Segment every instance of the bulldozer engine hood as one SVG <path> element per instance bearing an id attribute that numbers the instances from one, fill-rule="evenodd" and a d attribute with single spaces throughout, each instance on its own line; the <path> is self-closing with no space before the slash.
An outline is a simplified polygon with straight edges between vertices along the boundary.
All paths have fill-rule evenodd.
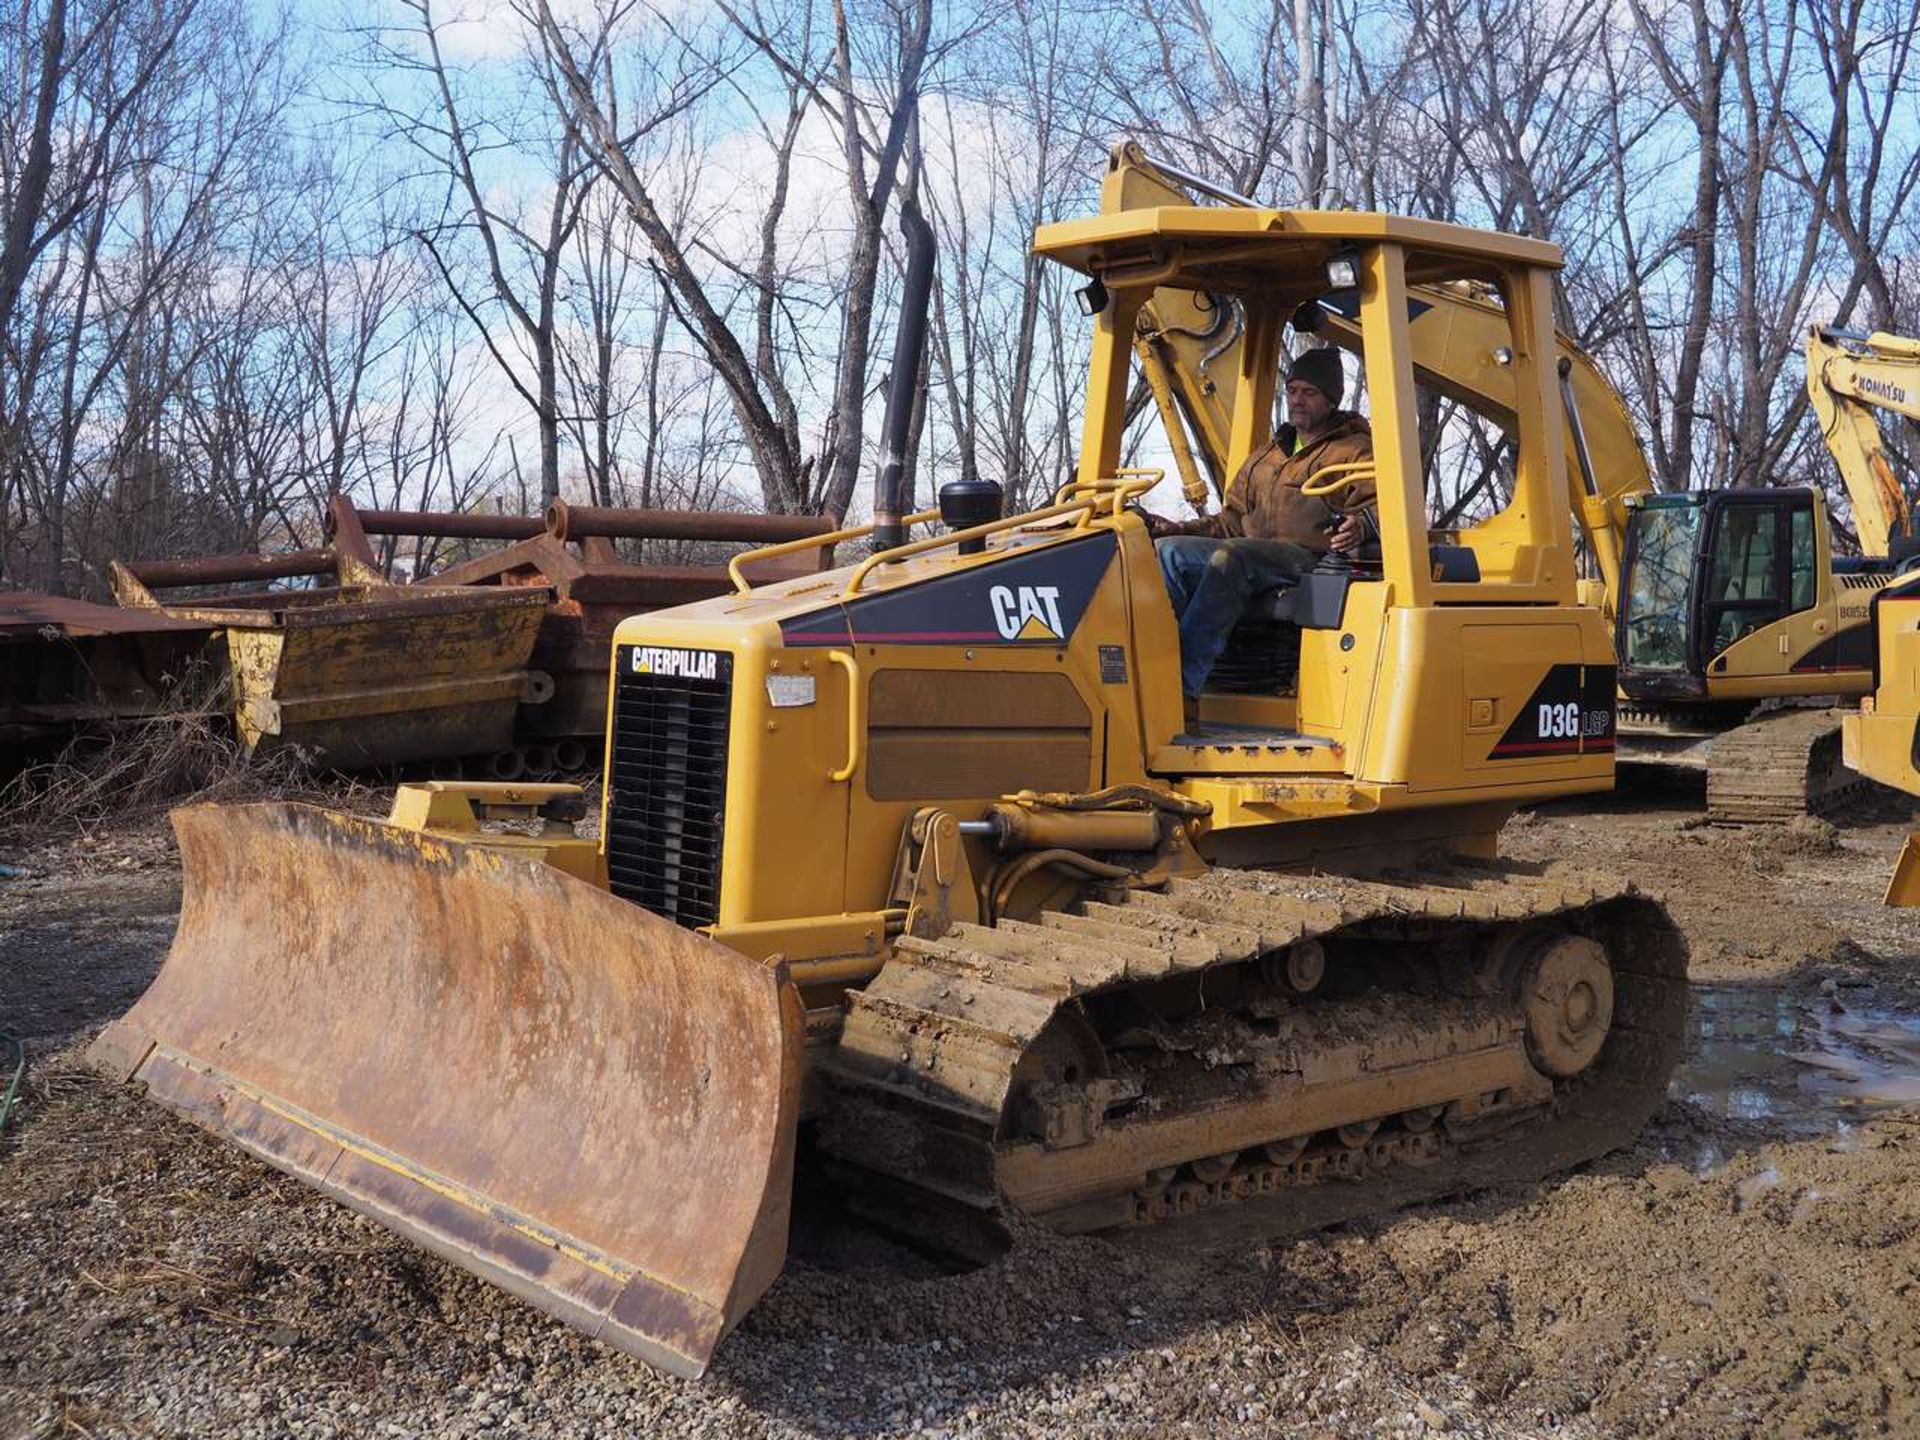
<path id="1" fill-rule="evenodd" d="M 973 644 L 1060 645 L 1069 641 L 1117 550 L 1115 534 L 1103 532 L 1058 544 L 1034 546 L 1026 554 L 997 553 L 991 566 L 969 568 L 839 603 L 829 608 L 781 622 L 784 643 L 796 647 L 873 643 L 923 645 Z"/>

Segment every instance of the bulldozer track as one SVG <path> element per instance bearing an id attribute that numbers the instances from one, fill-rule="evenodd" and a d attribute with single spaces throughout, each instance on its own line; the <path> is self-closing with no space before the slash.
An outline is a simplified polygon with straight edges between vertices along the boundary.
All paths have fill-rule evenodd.
<path id="1" fill-rule="evenodd" d="M 1712 740 L 1707 760 L 1707 813 L 1709 820 L 1727 823 L 1783 823 L 1801 815 L 1826 813 L 1864 789 L 1865 781 L 1845 768 L 1841 757 L 1841 710 L 1787 709 L 1759 716 Z"/>
<path id="2" fill-rule="evenodd" d="M 960 923 L 939 939 L 904 938 L 880 975 L 851 1001 L 840 1042 L 824 1063 L 838 1094 L 822 1121 L 821 1147 L 857 1180 L 852 1192 L 868 1212 L 924 1227 L 932 1210 L 1005 1226 L 1015 1213 L 1067 1232 L 1120 1230 L 1210 1214 L 1267 1235 L 1305 1229 L 1464 1188 L 1544 1175 L 1628 1143 L 1659 1102 L 1684 1045 L 1686 946 L 1661 906 L 1624 885 L 1551 867 L 1458 861 L 1380 879 L 1220 869 L 1158 889 L 1095 888 L 1071 909 L 989 927 Z M 1612 1022 L 1596 1059 L 1558 1080 L 1536 1067 L 1514 978 L 1526 955 L 1562 936 L 1601 947 L 1613 980 Z M 1294 956 L 1323 964 L 1325 980 L 1307 995 L 1289 987 Z"/>

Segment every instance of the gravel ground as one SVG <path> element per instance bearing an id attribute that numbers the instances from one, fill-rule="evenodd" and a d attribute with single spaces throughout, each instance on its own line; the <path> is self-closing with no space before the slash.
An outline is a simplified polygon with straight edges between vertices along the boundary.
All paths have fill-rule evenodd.
<path id="1" fill-rule="evenodd" d="M 1006 1436 L 1306 1435 L 1507 1436 L 1902 1434 L 1920 1433 L 1920 1106 L 1920 933 L 1910 916 L 1880 910 L 1877 894 L 1905 827 L 1902 807 L 1871 808 L 1841 831 L 1811 823 L 1767 835 L 1699 826 L 1685 803 L 1656 796 L 1520 816 L 1507 837 L 1514 854 L 1581 857 L 1664 894 L 1693 943 L 1702 1022 L 1689 1074 L 1635 1147 L 1549 1184 L 1490 1191 L 1310 1237 L 1216 1255 L 1162 1244 L 1025 1236 L 996 1264 L 956 1276 L 846 1224 L 817 1203 L 804 1213 L 799 1255 L 698 1383 L 673 1380 L 579 1336 L 78 1067 L 85 1038 L 134 1000 L 163 955 L 179 894 L 166 838 L 143 830 L 14 860 L 41 873 L 0 884 L 0 1031 L 26 1035 L 36 1057 L 25 1101 L 0 1144 L 0 1438 L 61 1435 Z"/>

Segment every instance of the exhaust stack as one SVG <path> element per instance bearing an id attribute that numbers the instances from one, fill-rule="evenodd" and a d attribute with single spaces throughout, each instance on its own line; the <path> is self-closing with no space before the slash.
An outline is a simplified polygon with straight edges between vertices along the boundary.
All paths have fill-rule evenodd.
<path id="1" fill-rule="evenodd" d="M 901 226 L 909 251 L 884 417 L 880 463 L 875 476 L 873 550 L 880 553 L 904 544 L 909 536 L 903 520 L 908 508 L 900 492 L 920 365 L 925 346 L 926 328 L 933 279 L 934 245 L 933 232 L 911 197 L 902 202 Z"/>

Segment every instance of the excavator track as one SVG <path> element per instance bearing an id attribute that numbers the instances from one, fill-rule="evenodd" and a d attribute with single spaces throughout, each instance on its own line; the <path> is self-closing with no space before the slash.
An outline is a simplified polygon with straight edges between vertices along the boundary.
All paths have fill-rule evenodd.
<path id="1" fill-rule="evenodd" d="M 1842 711 L 1833 709 L 1785 709 L 1761 715 L 1715 738 L 1707 755 L 1707 813 L 1709 820 L 1727 823 L 1783 823 L 1801 815 L 1826 813 L 1863 788 L 1865 781 L 1844 766 L 1841 753 Z"/>
<path id="2" fill-rule="evenodd" d="M 882 973 L 851 1001 L 841 1039 L 824 1064 L 837 1093 L 822 1122 L 821 1147 L 849 1176 L 859 1206 L 926 1235 L 929 1214 L 947 1215 L 943 1236 L 1008 1226 L 1016 1214 L 1064 1232 L 1113 1231 L 1213 1212 L 1261 1234 L 1289 1233 L 1479 1185 L 1538 1177 L 1628 1144 L 1659 1103 L 1684 1048 L 1686 945 L 1661 906 L 1627 887 L 1553 867 L 1455 861 L 1379 879 L 1220 869 L 1156 889 L 1095 888 L 1070 909 L 988 927 L 958 923 L 939 939 L 903 938 Z"/>

